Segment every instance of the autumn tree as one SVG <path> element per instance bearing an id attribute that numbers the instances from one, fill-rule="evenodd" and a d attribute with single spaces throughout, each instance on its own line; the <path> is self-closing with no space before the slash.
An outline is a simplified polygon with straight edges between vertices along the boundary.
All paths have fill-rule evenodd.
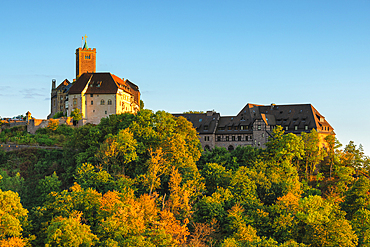
<path id="1" fill-rule="evenodd" d="M 116 136 L 110 135 L 109 134 L 107 138 L 101 146 L 99 151 L 96 156 L 103 166 L 108 172 L 111 171 L 116 175 L 120 174 L 125 175 L 125 169 L 129 163 L 136 160 L 137 158 L 136 150 L 137 142 L 134 138 L 132 133 L 128 128 L 120 131 Z"/>
<path id="2" fill-rule="evenodd" d="M 26 243 L 25 239 L 23 239 L 22 234 L 23 229 L 22 226 L 27 220 L 27 216 L 28 212 L 21 204 L 20 199 L 17 193 L 10 191 L 4 191 L 0 190 L 0 242 L 1 246 L 16 246 L 23 247 Z"/>
<path id="3" fill-rule="evenodd" d="M 320 145 L 319 137 L 317 131 L 314 129 L 309 133 L 302 132 L 301 134 L 303 143 L 304 143 L 304 151 L 305 155 L 304 155 L 302 160 L 301 163 L 304 164 L 305 174 L 306 181 L 309 182 L 317 168 L 317 165 L 323 160 L 326 155 L 325 151 Z"/>

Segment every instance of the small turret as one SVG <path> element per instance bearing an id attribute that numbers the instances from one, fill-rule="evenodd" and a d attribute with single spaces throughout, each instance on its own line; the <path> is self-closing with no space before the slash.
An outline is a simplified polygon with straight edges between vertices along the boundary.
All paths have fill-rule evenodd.
<path id="1" fill-rule="evenodd" d="M 56 88 L 56 79 L 52 79 L 52 90 L 55 90 Z"/>

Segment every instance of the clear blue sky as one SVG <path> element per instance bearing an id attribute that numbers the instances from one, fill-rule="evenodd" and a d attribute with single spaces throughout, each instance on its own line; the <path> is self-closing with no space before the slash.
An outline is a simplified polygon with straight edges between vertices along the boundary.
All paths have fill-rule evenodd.
<path id="1" fill-rule="evenodd" d="M 370 99 L 370 1 L 315 1 L 311 0 L 293 1 L 214 1 L 49 1 L 2 1 L 0 20 L 0 117 L 10 117 L 30 111 L 35 118 L 46 118 L 50 110 L 51 79 L 56 78 L 58 83 L 67 78 L 72 81 L 75 76 L 75 49 L 81 46 L 81 37 L 87 33 L 89 47 L 97 48 L 97 72 L 110 72 L 120 77 L 128 78 L 139 86 L 146 108 L 176 113 L 191 110 L 215 110 L 225 116 L 237 114 L 246 103 L 272 104 L 310 103 L 323 114 L 336 131 L 337 137 L 345 146 L 351 139 L 358 145 L 363 144 L 366 154 L 370 155 Z"/>

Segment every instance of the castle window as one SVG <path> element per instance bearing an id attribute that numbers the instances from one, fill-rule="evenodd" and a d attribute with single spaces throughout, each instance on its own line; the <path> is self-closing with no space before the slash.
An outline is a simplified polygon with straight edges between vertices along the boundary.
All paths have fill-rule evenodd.
<path id="1" fill-rule="evenodd" d="M 296 130 L 298 130 L 298 126 L 296 124 L 295 129 Z"/>
<path id="2" fill-rule="evenodd" d="M 112 105 L 112 100 L 110 98 L 107 103 L 108 105 Z"/>
<path id="3" fill-rule="evenodd" d="M 238 141 L 241 141 L 241 136 L 238 136 Z"/>
<path id="4" fill-rule="evenodd" d="M 228 130 L 232 130 L 232 126 L 230 126 L 229 125 Z"/>
<path id="5" fill-rule="evenodd" d="M 262 137 L 265 137 L 265 135 L 266 134 L 262 133 Z"/>
<path id="6" fill-rule="evenodd" d="M 305 130 L 308 130 L 308 125 L 305 125 Z"/>
<path id="7" fill-rule="evenodd" d="M 238 130 L 238 127 L 236 126 L 235 125 L 234 130 Z"/>
<path id="8" fill-rule="evenodd" d="M 221 136 L 217 136 L 217 141 L 221 141 Z"/>
<path id="9" fill-rule="evenodd" d="M 105 114 L 107 114 L 107 111 L 105 111 Z"/>
<path id="10" fill-rule="evenodd" d="M 209 141 L 209 136 L 205 136 L 204 139 L 205 141 Z"/>
<path id="11" fill-rule="evenodd" d="M 232 136 L 232 141 L 235 141 L 235 136 Z"/>
<path id="12" fill-rule="evenodd" d="M 241 125 L 240 128 L 240 130 L 243 130 L 244 128 L 245 127 Z"/>
<path id="13" fill-rule="evenodd" d="M 91 105 L 93 105 L 93 101 L 91 101 Z"/>
<path id="14" fill-rule="evenodd" d="M 102 106 L 103 104 L 104 106 L 105 102 L 102 98 L 101 103 Z"/>
<path id="15" fill-rule="evenodd" d="M 260 142 L 258 142 L 258 146 L 260 146 Z"/>
<path id="16" fill-rule="evenodd" d="M 77 99 L 73 99 L 73 105 L 76 106 L 77 104 Z"/>
<path id="17" fill-rule="evenodd" d="M 226 141 L 229 141 L 229 136 L 226 136 Z"/>
<path id="18" fill-rule="evenodd" d="M 93 94 L 90 94 L 90 97 L 93 97 Z"/>
<path id="19" fill-rule="evenodd" d="M 259 130 L 261 130 L 261 125 L 258 125 L 257 128 Z"/>
<path id="20" fill-rule="evenodd" d="M 289 128 L 290 127 L 286 126 L 286 130 L 289 130 Z"/>

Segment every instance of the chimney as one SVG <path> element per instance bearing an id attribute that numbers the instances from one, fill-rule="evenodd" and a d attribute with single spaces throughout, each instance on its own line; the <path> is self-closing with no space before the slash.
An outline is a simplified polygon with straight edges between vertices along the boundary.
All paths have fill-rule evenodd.
<path id="1" fill-rule="evenodd" d="M 52 90 L 55 90 L 56 86 L 56 79 L 52 79 Z"/>

